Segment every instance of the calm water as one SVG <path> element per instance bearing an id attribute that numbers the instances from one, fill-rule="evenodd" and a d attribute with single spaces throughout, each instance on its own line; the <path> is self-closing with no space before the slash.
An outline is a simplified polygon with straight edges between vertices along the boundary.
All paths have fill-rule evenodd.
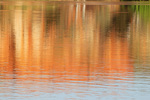
<path id="1" fill-rule="evenodd" d="M 149 92 L 150 94 L 150 5 L 126 5 L 115 4 L 117 5 L 105 4 L 96 2 L 91 5 L 83 3 L 46 2 L 1 2 L 0 5 L 0 100 L 148 100 L 150 97 Z"/>

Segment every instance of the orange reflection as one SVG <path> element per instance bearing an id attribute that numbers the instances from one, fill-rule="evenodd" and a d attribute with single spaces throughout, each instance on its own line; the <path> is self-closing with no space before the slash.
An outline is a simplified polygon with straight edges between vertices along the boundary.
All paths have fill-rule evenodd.
<path id="1" fill-rule="evenodd" d="M 119 10 L 119 6 L 100 6 L 96 7 L 81 5 L 67 5 L 69 6 L 57 5 L 54 6 L 43 4 L 44 5 L 39 7 L 30 6 L 23 10 L 22 5 L 16 9 L 14 8 L 13 13 L 9 12 L 3 12 L 2 17 L 4 22 L 1 22 L 1 35 L 0 40 L 2 45 L 0 51 L 1 52 L 0 59 L 1 69 L 1 73 L 6 74 L 15 74 L 15 76 L 5 76 L 2 78 L 11 78 L 27 80 L 38 79 L 51 79 L 55 82 L 76 81 L 92 81 L 97 80 L 96 77 L 97 74 L 105 74 L 105 76 L 109 75 L 113 78 L 118 76 L 112 73 L 122 73 L 121 76 L 119 75 L 120 79 L 126 77 L 128 73 L 133 71 L 133 67 L 129 57 L 129 51 L 127 38 L 122 38 L 117 36 L 115 30 L 111 30 L 109 34 L 111 36 L 107 36 L 108 31 L 105 28 L 110 26 L 113 16 L 113 12 Z M 10 21 L 10 15 L 12 18 Z"/>

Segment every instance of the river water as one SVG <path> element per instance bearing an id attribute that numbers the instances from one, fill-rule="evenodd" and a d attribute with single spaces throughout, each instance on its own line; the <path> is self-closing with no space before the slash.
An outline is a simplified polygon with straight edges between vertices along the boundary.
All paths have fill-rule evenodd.
<path id="1" fill-rule="evenodd" d="M 13 2 L 0 2 L 0 100 L 148 100 L 150 97 L 150 34 L 150 6 L 147 4 L 140 4 L 136 5 L 137 2 L 132 2 L 132 4 L 119 2 L 99 2 L 97 1 L 91 2 L 27 2 L 23 1 Z"/>

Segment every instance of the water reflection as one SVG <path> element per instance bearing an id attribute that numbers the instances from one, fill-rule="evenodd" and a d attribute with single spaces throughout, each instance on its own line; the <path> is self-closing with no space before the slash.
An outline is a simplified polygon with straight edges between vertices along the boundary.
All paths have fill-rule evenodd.
<path id="1" fill-rule="evenodd" d="M 137 9 L 137 6 L 121 6 L 119 5 L 95 6 L 76 4 L 64 5 L 66 4 L 48 4 L 44 3 L 37 5 L 29 2 L 25 4 L 19 3 L 12 5 L 1 5 L 0 14 L 0 82 L 1 80 L 0 89 L 0 98 L 13 99 L 24 99 L 42 98 L 46 99 L 50 98 L 55 99 L 97 99 L 101 98 L 102 100 L 111 99 L 136 99 L 149 97 L 148 94 L 150 91 L 146 89 L 149 87 L 149 83 L 148 72 L 150 71 L 148 58 L 149 59 L 149 20 L 145 18 Z M 144 6 L 145 10 L 149 8 L 149 6 Z M 138 6 L 141 10 L 143 6 Z M 134 94 L 139 94 L 138 98 Z M 146 21 L 141 20 L 146 19 Z"/>

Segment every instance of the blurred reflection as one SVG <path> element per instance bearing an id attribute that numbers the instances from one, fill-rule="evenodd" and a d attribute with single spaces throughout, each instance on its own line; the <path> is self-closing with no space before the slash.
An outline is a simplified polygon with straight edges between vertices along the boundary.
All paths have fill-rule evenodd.
<path id="1" fill-rule="evenodd" d="M 68 91 L 65 91 L 65 93 L 69 91 L 69 89 L 74 89 L 78 87 L 82 87 L 85 93 L 87 88 L 88 90 L 89 84 L 94 85 L 99 85 L 103 86 L 108 85 L 113 85 L 112 87 L 119 87 L 113 83 L 121 84 L 128 81 L 132 81 L 133 73 L 133 67 L 134 61 L 137 57 L 137 54 L 142 54 L 142 56 L 138 56 L 145 63 L 148 52 L 148 45 L 144 44 L 149 41 L 148 36 L 148 30 L 149 23 L 145 25 L 145 31 L 143 31 L 143 35 L 139 37 L 139 35 L 142 29 L 138 24 L 136 27 L 136 23 L 142 23 L 137 13 L 134 13 L 134 10 L 129 11 L 130 6 L 110 6 L 112 5 L 104 6 L 89 6 L 77 4 L 63 5 L 65 4 L 54 4 L 52 5 L 44 3 L 40 5 L 35 5 L 31 3 L 27 3 L 24 5 L 20 3 L 18 5 L 17 3 L 12 6 L 8 5 L 1 5 L 0 16 L 0 74 L 0 78 L 6 81 L 6 79 L 14 79 L 16 86 L 21 86 L 23 89 L 30 88 L 30 90 L 24 90 L 30 93 L 35 92 L 37 88 L 33 88 L 33 84 L 37 86 L 43 86 L 51 88 L 54 87 L 54 90 L 64 90 L 69 87 Z M 136 48 L 138 45 L 136 44 L 142 44 L 143 46 L 138 52 Z M 50 90 L 43 90 L 37 89 L 43 93 L 48 92 L 55 92 Z M 68 83 L 81 83 L 75 87 Z M 58 83 L 67 83 L 67 85 L 62 86 Z M 139 41 L 139 38 L 141 38 L 144 41 Z M 49 85 L 51 84 L 48 82 L 57 83 Z M 125 90 L 125 87 L 120 86 Z M 86 84 L 83 86 L 79 86 L 83 84 Z M 121 81 L 118 83 L 117 80 Z M 76 92 L 80 93 L 81 91 Z"/>

